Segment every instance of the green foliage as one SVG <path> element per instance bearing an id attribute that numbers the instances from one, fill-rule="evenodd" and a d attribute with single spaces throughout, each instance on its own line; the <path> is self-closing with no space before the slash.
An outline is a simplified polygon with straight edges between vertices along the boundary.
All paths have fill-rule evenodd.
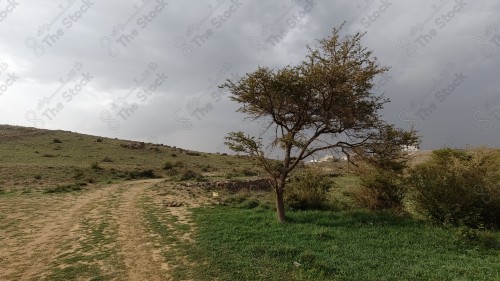
<path id="1" fill-rule="evenodd" d="M 165 170 L 170 170 L 174 168 L 176 166 L 170 161 L 168 161 L 164 163 L 163 168 Z"/>
<path id="2" fill-rule="evenodd" d="M 405 197 L 407 189 L 402 174 L 392 171 L 379 168 L 377 169 L 372 169 L 368 172 L 363 173 L 360 175 L 362 188 L 355 192 L 355 198 L 361 206 L 374 210 L 381 210 L 386 209 L 399 210 L 403 210 L 403 200 Z"/>
<path id="3" fill-rule="evenodd" d="M 131 179 L 135 179 L 150 178 L 158 178 L 158 177 L 154 172 L 152 169 L 147 169 L 145 170 L 139 170 L 129 171 L 129 175 Z"/>
<path id="4" fill-rule="evenodd" d="M 91 169 L 96 170 L 101 170 L 102 168 L 100 167 L 98 162 L 94 162 L 90 165 Z"/>
<path id="5" fill-rule="evenodd" d="M 414 199 L 419 211 L 435 221 L 440 223 L 458 225 L 464 225 L 472 227 L 491 226 L 500 226 L 500 160 L 499 153 L 486 149 L 480 149 L 472 151 L 460 151 L 449 149 L 444 149 L 433 152 L 432 158 L 426 162 L 419 165 L 412 170 L 409 182 L 412 186 L 414 191 Z"/>
<path id="6" fill-rule="evenodd" d="M 204 181 L 206 180 L 201 174 L 194 171 L 190 169 L 186 169 L 181 172 L 179 179 L 181 181 L 195 180 L 196 181 Z"/>
<path id="7" fill-rule="evenodd" d="M 46 189 L 45 192 L 46 193 L 64 193 L 74 191 L 78 191 L 82 189 L 82 187 L 81 189 L 82 184 L 74 184 L 70 185 L 61 185 Z"/>
<path id="8" fill-rule="evenodd" d="M 291 208 L 303 210 L 308 209 L 323 209 L 327 207 L 327 191 L 333 184 L 321 173 L 310 170 L 306 170 L 306 171 L 299 173 L 293 177 L 292 181 L 289 183 L 285 192 L 285 201 Z"/>
<path id="9" fill-rule="evenodd" d="M 250 169 L 244 169 L 240 172 L 245 176 L 256 176 L 259 174 L 254 171 Z"/>
<path id="10" fill-rule="evenodd" d="M 107 156 L 103 158 L 102 161 L 102 162 L 106 162 L 110 163 L 114 161 L 109 157 L 108 158 Z"/>

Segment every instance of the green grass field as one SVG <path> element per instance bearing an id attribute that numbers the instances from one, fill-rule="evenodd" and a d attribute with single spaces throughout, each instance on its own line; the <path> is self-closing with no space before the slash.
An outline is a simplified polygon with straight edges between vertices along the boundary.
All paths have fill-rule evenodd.
<path id="1" fill-rule="evenodd" d="M 243 209 L 236 207 L 218 207 L 211 209 L 197 209 L 195 213 L 195 221 L 199 228 L 196 237 L 196 243 L 188 250 L 192 253 L 191 258 L 199 264 L 188 277 L 198 280 L 409 280 L 500 280 L 500 233 L 492 233 L 488 236 L 483 236 L 473 241 L 465 239 L 458 229 L 434 226 L 406 218 L 395 217 L 387 213 L 310 211 L 288 213 L 290 222 L 282 225 L 276 223 L 273 211 L 266 208 L 257 207 L 250 209 Z"/>

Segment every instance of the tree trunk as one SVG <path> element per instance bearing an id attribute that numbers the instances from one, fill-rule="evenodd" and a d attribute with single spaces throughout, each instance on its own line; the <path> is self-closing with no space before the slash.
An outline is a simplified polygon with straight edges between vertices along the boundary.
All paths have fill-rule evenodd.
<path id="1" fill-rule="evenodd" d="M 283 223 L 286 221 L 284 203 L 284 192 L 283 188 L 279 187 L 275 188 L 276 200 L 277 216 L 278 222 Z"/>

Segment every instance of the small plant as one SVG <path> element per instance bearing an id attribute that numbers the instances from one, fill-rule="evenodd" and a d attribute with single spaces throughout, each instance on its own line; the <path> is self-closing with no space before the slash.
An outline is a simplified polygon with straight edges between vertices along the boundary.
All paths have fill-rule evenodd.
<path id="1" fill-rule="evenodd" d="M 193 180 L 199 181 L 203 181 L 205 180 L 203 176 L 200 174 L 192 170 L 188 169 L 187 169 L 183 171 L 182 172 L 179 179 L 182 181 Z"/>
<path id="2" fill-rule="evenodd" d="M 128 173 L 130 178 L 132 179 L 151 178 L 158 178 L 152 169 L 148 169 L 146 170 L 141 170 L 131 171 Z"/>
<path id="3" fill-rule="evenodd" d="M 171 157 L 175 157 L 173 158 L 177 157 L 177 154 L 176 153 L 171 153 Z"/>
<path id="4" fill-rule="evenodd" d="M 100 142 L 99 143 L 103 141 L 102 138 L 98 138 L 97 137 L 96 142 Z"/>
<path id="5" fill-rule="evenodd" d="M 43 157 L 52 158 L 57 157 L 57 155 L 46 153 L 41 156 Z"/>
<path id="6" fill-rule="evenodd" d="M 290 183 L 285 193 L 285 198 L 288 205 L 293 208 L 302 210 L 309 209 L 325 209 L 327 204 L 327 191 L 332 185 L 332 183 L 328 181 L 326 177 L 318 172 L 308 170 L 295 176 Z"/>
<path id="7" fill-rule="evenodd" d="M 241 173 L 245 176 L 256 176 L 259 174 L 249 169 L 243 169 Z"/>
<path id="8" fill-rule="evenodd" d="M 38 180 L 42 179 L 42 176 L 38 174 L 33 177 L 37 180 Z"/>
<path id="9" fill-rule="evenodd" d="M 97 170 L 101 170 L 102 168 L 100 167 L 98 162 L 93 162 L 90 167 L 92 168 L 90 169 Z"/>
<path id="10" fill-rule="evenodd" d="M 81 169 L 77 168 L 74 171 L 75 174 L 74 174 L 73 178 L 78 180 L 83 178 L 84 174 L 84 173 Z"/>
<path id="11" fill-rule="evenodd" d="M 62 141 L 60 139 L 56 138 L 54 138 L 53 141 L 53 143 L 62 143 Z"/>
<path id="12" fill-rule="evenodd" d="M 108 158 L 107 156 L 103 158 L 102 162 L 113 162 L 113 161 L 109 156 Z"/>
<path id="13" fill-rule="evenodd" d="M 174 168 L 175 166 L 172 162 L 168 161 L 164 163 L 163 168 L 165 170 L 170 170 Z"/>
<path id="14" fill-rule="evenodd" d="M 78 191 L 82 189 L 81 186 L 83 185 L 79 184 L 74 184 L 70 185 L 61 185 L 46 189 L 45 192 L 46 193 L 64 193 L 74 191 Z"/>

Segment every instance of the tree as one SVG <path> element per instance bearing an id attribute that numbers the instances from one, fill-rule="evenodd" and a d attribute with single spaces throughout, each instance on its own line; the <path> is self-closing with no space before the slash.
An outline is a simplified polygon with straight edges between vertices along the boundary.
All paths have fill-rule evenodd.
<path id="1" fill-rule="evenodd" d="M 388 71 L 387 67 L 380 66 L 370 52 L 360 44 L 364 34 L 358 33 L 352 36 L 340 37 L 341 27 L 333 29 L 331 36 L 325 39 L 319 40 L 316 47 L 307 46 L 308 53 L 305 59 L 297 65 L 289 65 L 277 70 L 261 67 L 237 81 L 228 80 L 219 87 L 229 89 L 231 94 L 230 98 L 242 105 L 237 111 L 247 114 L 250 119 L 263 121 L 268 126 L 260 137 L 246 135 L 242 132 L 231 132 L 226 138 L 226 144 L 231 150 L 247 154 L 260 163 L 268 174 L 275 192 L 278 222 L 285 222 L 285 214 L 284 195 L 287 178 L 300 162 L 320 151 L 335 149 L 342 151 L 349 157 L 352 151 L 362 151 L 366 153 L 375 153 L 381 146 L 398 147 L 411 144 L 416 141 L 415 132 L 408 132 L 398 129 L 382 120 L 378 112 L 389 100 L 372 92 L 374 78 Z M 278 149 L 283 156 L 280 160 L 269 159 L 269 153 Z M 267 133 L 273 134 L 270 142 L 265 148 L 261 137 Z"/>

